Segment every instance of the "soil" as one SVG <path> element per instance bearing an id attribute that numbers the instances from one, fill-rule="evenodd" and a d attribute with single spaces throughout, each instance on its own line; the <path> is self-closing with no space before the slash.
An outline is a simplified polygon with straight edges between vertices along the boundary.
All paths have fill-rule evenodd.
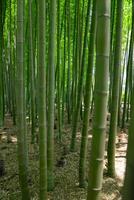
<path id="1" fill-rule="evenodd" d="M 55 167 L 54 171 L 55 179 L 55 187 L 53 192 L 48 193 L 48 200 L 86 200 L 87 189 L 79 188 L 78 177 L 79 156 L 80 146 L 80 127 L 77 134 L 77 144 L 75 153 L 70 153 L 69 149 L 71 130 L 71 126 L 67 125 L 64 129 L 62 135 L 63 135 L 62 144 L 55 141 Z M 0 179 L 0 200 L 21 200 L 21 194 L 20 190 L 18 174 L 17 149 L 17 143 L 16 130 L 12 123 L 11 117 L 7 114 L 4 127 L 0 131 L 0 159 L 4 160 L 5 169 L 5 173 Z M 122 188 L 125 169 L 126 158 L 127 138 L 127 134 L 123 133 L 123 137 L 118 145 L 117 143 L 116 156 L 116 173 L 117 177 L 115 179 L 109 178 L 105 175 L 107 168 L 107 156 L 105 151 L 104 172 L 104 176 L 101 200 L 119 200 L 121 197 L 121 192 Z M 32 200 L 38 200 L 39 182 L 39 163 L 38 144 L 32 145 L 30 143 L 31 134 L 29 129 L 28 133 L 29 143 L 28 147 L 29 151 L 29 176 L 28 178 L 29 182 L 29 186 Z M 65 162 L 62 167 L 58 167 L 56 164 L 62 155 L 66 148 Z M 88 168 L 88 162 L 90 155 L 90 150 L 92 135 L 91 137 L 92 130 L 90 127 L 89 132 L 88 154 L 87 159 L 87 170 Z M 57 135 L 57 130 L 55 130 L 55 138 Z M 38 134 L 38 128 L 37 131 Z M 88 175 L 88 169 L 87 172 Z"/>

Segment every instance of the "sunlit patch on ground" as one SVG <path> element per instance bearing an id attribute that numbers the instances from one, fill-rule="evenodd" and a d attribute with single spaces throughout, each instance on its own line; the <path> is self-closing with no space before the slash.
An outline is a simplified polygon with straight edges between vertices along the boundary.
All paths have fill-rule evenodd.
<path id="1" fill-rule="evenodd" d="M 116 146 L 116 156 L 115 160 L 116 164 L 115 166 L 116 170 L 116 174 L 119 179 L 123 182 L 125 172 L 126 162 L 126 157 L 127 145 L 127 141 L 128 137 L 127 134 L 122 134 L 121 138 L 119 138 L 118 144 Z"/>

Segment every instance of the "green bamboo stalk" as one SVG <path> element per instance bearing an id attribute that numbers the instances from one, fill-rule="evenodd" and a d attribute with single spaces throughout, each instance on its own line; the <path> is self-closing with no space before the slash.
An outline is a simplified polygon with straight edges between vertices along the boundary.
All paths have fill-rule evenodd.
<path id="1" fill-rule="evenodd" d="M 22 199 L 29 200 L 30 198 L 27 179 L 28 178 L 27 167 L 28 163 L 27 162 L 27 158 L 26 139 L 26 126 L 25 105 L 24 100 L 25 102 L 24 83 L 24 53 L 23 49 L 24 45 L 24 14 L 23 16 L 24 8 L 24 1 L 22 0 L 18 0 L 17 3 L 17 72 L 16 79 L 17 77 L 16 83 L 17 81 L 16 88 L 16 92 L 17 112 L 17 134 L 18 148 L 18 152 L 19 172 L 19 177 L 22 194 Z"/>
<path id="2" fill-rule="evenodd" d="M 91 4 L 91 0 L 88 3 L 86 19 L 85 30 L 84 40 L 83 49 L 82 59 L 81 66 L 80 74 L 78 86 L 77 101 L 73 114 L 72 131 L 72 137 L 70 147 L 71 151 L 74 151 L 75 149 L 76 137 L 78 122 L 80 113 L 80 109 L 82 97 L 83 85 L 84 74 L 85 66 L 86 51 L 87 43 L 87 39 L 89 27 L 89 20 Z M 79 66 L 79 61 L 77 61 L 77 66 Z M 78 37 L 77 40 L 78 40 L 77 43 L 79 42 Z M 76 36 L 79 37 L 79 36 L 80 35 Z M 77 53 L 78 55 L 78 52 Z"/>
<path id="3" fill-rule="evenodd" d="M 86 4 L 85 6 L 86 2 L 84 1 L 79 3 L 83 4 L 81 5 L 80 20 L 80 40 L 79 45 L 80 49 L 79 47 L 80 62 L 81 64 L 82 59 L 83 45 L 84 27 L 85 23 L 84 25 L 85 20 L 86 22 L 85 18 L 86 8 Z"/>
<path id="4" fill-rule="evenodd" d="M 31 117 L 32 123 L 31 127 L 32 143 L 34 143 L 35 139 L 35 125 L 36 121 L 35 123 L 36 118 L 35 111 L 35 78 L 34 65 L 33 48 L 33 27 L 32 22 L 33 24 L 32 19 L 32 0 L 29 0 L 29 10 L 28 8 L 29 12 L 29 61 L 30 75 L 29 73 L 30 77 L 30 84 L 31 100 Z"/>
<path id="5" fill-rule="evenodd" d="M 73 42 L 72 57 L 72 83 L 71 94 L 72 98 L 71 103 L 71 113 L 75 112 L 74 111 L 74 109 L 76 102 L 76 90 L 75 90 L 77 83 L 77 79 L 75 79 L 75 74 L 77 74 L 76 71 L 76 64 L 75 66 L 76 62 L 75 55 L 76 51 L 75 50 L 77 45 L 76 44 L 76 9 L 77 11 L 75 4 L 76 6 L 76 0 L 74 3 L 74 8 L 75 8 L 74 12 L 73 23 L 74 24 L 73 29 Z"/>
<path id="6" fill-rule="evenodd" d="M 85 101 L 84 110 L 84 115 L 82 133 L 81 146 L 80 153 L 79 170 L 79 181 L 80 187 L 84 187 L 85 185 L 85 181 L 86 163 L 87 146 L 88 136 L 89 116 L 90 111 L 91 95 L 92 81 L 93 73 L 94 55 L 94 50 L 96 34 L 96 0 L 93 3 L 92 14 L 92 18 L 90 34 L 89 48 L 88 57 L 87 78 L 86 76 L 86 80 L 85 97 L 84 103 Z"/>
<path id="7" fill-rule="evenodd" d="M 73 66 L 73 71 L 74 71 L 73 75 L 74 75 L 72 80 L 73 80 L 73 99 L 72 112 L 73 110 L 72 114 L 72 121 L 76 121 L 73 119 L 74 112 L 76 112 L 77 98 L 78 82 L 78 78 L 80 67 L 79 68 L 80 64 L 80 57 L 79 53 L 80 53 L 79 47 L 80 37 L 80 0 L 74 2 L 75 9 L 74 22 L 74 33 L 73 38 L 74 42 L 73 43 L 74 47 L 73 45 L 74 50 L 73 61 L 74 59 Z M 72 127 L 73 126 L 73 122 L 72 123 Z"/>
<path id="8" fill-rule="evenodd" d="M 48 101 L 48 112 L 47 135 L 47 156 L 48 172 L 47 170 L 48 176 L 48 190 L 53 190 L 54 186 L 54 176 L 53 172 L 54 162 L 54 109 L 55 91 L 55 56 L 56 50 L 55 52 L 56 45 L 55 41 L 56 29 L 56 0 L 51 0 L 50 3 L 50 17 L 49 24 L 50 22 L 49 39 L 49 55 L 48 59 L 49 75 L 49 82 Z"/>
<path id="9" fill-rule="evenodd" d="M 67 25 L 68 41 L 68 64 L 67 79 L 67 109 L 68 119 L 68 123 L 70 123 L 71 119 L 71 114 L 70 110 L 71 112 L 70 105 L 71 107 L 70 102 L 70 88 L 71 90 L 70 86 L 71 88 L 70 77 L 70 73 L 71 71 L 70 66 L 71 62 L 70 64 L 71 56 L 70 58 L 71 53 L 70 55 L 71 51 L 71 34 L 70 36 L 71 32 L 71 23 L 70 18 L 71 20 L 70 15 L 70 0 L 67 0 Z"/>
<path id="10" fill-rule="evenodd" d="M 96 72 L 95 76 L 94 107 L 94 111 L 93 130 L 93 134 L 91 150 L 90 166 L 89 171 L 89 175 L 88 192 L 87 199 L 90 200 L 100 200 L 100 192 L 102 187 L 103 165 L 104 156 L 105 144 L 106 120 L 107 112 L 108 88 L 109 66 L 110 44 L 110 9 L 111 5 L 110 4 L 110 0 L 97 0 L 97 30 L 96 35 L 97 33 L 96 40 Z"/>
<path id="11" fill-rule="evenodd" d="M 113 64 L 114 52 L 114 48 L 115 40 L 114 42 L 115 36 L 114 38 L 115 34 L 115 23 L 116 9 L 116 5 L 117 1 L 115 0 L 113 0 L 111 4 L 111 29 L 110 44 L 110 62 L 109 66 L 110 76 L 109 93 L 109 101 L 108 99 L 109 103 L 108 102 L 109 106 L 109 112 L 111 108 L 111 106 L 112 92 L 113 76 Z"/>
<path id="12" fill-rule="evenodd" d="M 3 85 L 2 78 L 3 80 L 2 76 L 3 72 L 2 65 L 2 48 L 3 32 L 3 19 L 2 21 L 3 17 L 2 15 L 3 13 L 3 0 L 0 0 L 0 127 L 3 126 L 4 117 L 3 116 L 3 111 L 4 113 L 3 106 Z"/>
<path id="13" fill-rule="evenodd" d="M 45 54 L 46 44 L 45 40 L 46 32 L 45 27 L 46 14 L 45 9 L 46 11 L 46 1 L 44 0 L 39 0 L 38 3 L 38 99 L 38 106 L 39 126 L 39 155 L 40 155 L 39 159 L 39 163 L 40 169 L 39 167 L 40 173 L 40 190 L 39 199 L 42 200 L 47 200 L 47 139 L 46 120 L 46 69 Z"/>
<path id="14" fill-rule="evenodd" d="M 118 110 L 119 96 L 120 82 L 121 64 L 121 54 L 122 36 L 122 25 L 123 7 L 123 0 L 119 0 L 121 1 L 117 1 L 117 11 L 119 12 L 116 12 L 117 16 L 116 17 L 116 29 L 115 42 L 115 46 L 114 65 L 114 69 L 113 74 L 114 72 L 113 79 L 112 98 L 112 100 L 111 105 L 112 103 L 111 110 L 110 129 L 109 133 L 108 148 L 108 175 L 112 177 L 115 177 L 115 154 L 117 129 L 118 115 Z"/>
<path id="15" fill-rule="evenodd" d="M 60 17 L 60 0 L 58 0 L 57 3 L 57 24 L 58 22 L 57 27 L 57 72 L 58 70 L 57 79 L 57 99 L 58 103 L 57 101 L 58 117 L 58 130 L 59 138 L 61 141 L 61 136 L 62 138 L 61 133 L 61 70 L 60 66 L 61 58 L 61 45 L 60 30 L 60 20 L 61 22 Z"/>
<path id="16" fill-rule="evenodd" d="M 129 31 L 130 33 L 129 26 L 128 28 L 127 40 L 126 44 L 124 56 L 123 67 L 122 68 L 121 75 L 120 88 L 119 101 L 118 116 L 118 124 L 119 128 L 121 125 L 121 115 L 122 105 L 122 101 L 123 87 L 124 81 L 125 71 L 127 59 L 126 60 L 127 56 L 129 43 L 129 38 L 130 40 L 129 34 L 130 36 Z"/>
<path id="17" fill-rule="evenodd" d="M 121 128 L 124 129 L 125 127 L 126 114 L 127 110 L 127 102 L 128 98 L 129 84 L 129 80 L 130 76 L 129 78 L 130 73 L 131 61 L 132 52 L 133 48 L 133 42 L 132 44 L 134 31 L 133 28 L 134 30 L 133 26 L 131 32 L 131 37 L 129 47 L 129 56 L 127 66 L 126 72 L 126 76 L 125 91 L 124 98 L 123 111 L 122 120 L 122 124 Z"/>
<path id="18" fill-rule="evenodd" d="M 61 73 L 63 73 L 62 77 L 63 75 L 62 82 L 62 86 L 63 84 L 62 89 L 62 127 L 64 123 L 64 116 L 65 102 L 65 85 L 66 81 L 65 77 L 66 69 L 66 0 L 65 0 L 65 4 L 64 15 L 64 54 L 63 58 L 64 56 L 63 67 L 63 72 Z"/>

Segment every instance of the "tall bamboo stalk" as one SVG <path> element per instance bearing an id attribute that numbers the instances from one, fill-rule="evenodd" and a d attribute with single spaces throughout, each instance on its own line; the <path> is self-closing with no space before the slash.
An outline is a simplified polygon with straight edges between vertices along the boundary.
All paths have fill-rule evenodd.
<path id="1" fill-rule="evenodd" d="M 96 44 L 96 72 L 95 76 L 94 106 L 94 110 L 93 131 L 92 146 L 90 162 L 89 175 L 88 192 L 87 199 L 90 200 L 100 200 L 100 192 L 102 187 L 103 165 L 104 156 L 105 144 L 106 120 L 107 113 L 108 85 L 109 69 L 109 65 L 110 43 L 110 0 L 97 0 L 97 30 L 96 35 L 97 33 Z"/>
<path id="2" fill-rule="evenodd" d="M 49 39 L 49 55 L 48 59 L 49 75 L 49 82 L 48 101 L 48 114 L 47 133 L 47 153 L 48 171 L 48 190 L 52 190 L 54 186 L 54 177 L 53 173 L 54 161 L 54 110 L 55 92 L 55 50 L 56 44 L 55 42 L 56 38 L 55 39 L 56 31 L 56 0 L 51 0 L 50 3 L 50 18 L 49 23 L 50 21 Z"/>
<path id="3" fill-rule="evenodd" d="M 88 135 L 89 117 L 90 110 L 91 96 L 92 83 L 93 71 L 94 59 L 94 55 L 96 32 L 96 0 L 93 2 L 92 17 L 91 27 L 90 34 L 90 40 L 88 56 L 88 61 L 87 74 L 86 81 L 85 96 L 84 115 L 82 133 L 81 145 L 80 154 L 79 172 L 79 183 L 81 187 L 85 186 L 85 181 L 86 163 L 86 157 L 87 147 Z"/>
<path id="4" fill-rule="evenodd" d="M 40 194 L 39 196 L 40 200 L 47 200 L 47 139 L 46 120 L 46 69 L 45 52 L 46 44 L 45 40 L 46 32 L 45 28 L 46 18 L 46 1 L 44 0 L 39 0 L 38 3 L 38 99 L 38 106 L 39 126 L 39 154 L 40 176 Z"/>
<path id="5" fill-rule="evenodd" d="M 26 141 L 27 143 L 26 132 L 26 124 L 25 105 L 25 101 L 24 82 L 24 1 L 22 0 L 18 0 L 17 3 L 17 48 L 17 60 L 16 62 L 17 66 L 16 78 L 17 77 L 16 83 L 17 81 L 16 88 L 16 93 L 17 113 L 17 134 L 18 148 L 18 152 L 19 172 L 19 177 L 22 194 L 22 199 L 25 200 L 23 199 L 29 200 L 30 198 L 29 192 L 27 179 L 28 177 L 27 166 L 28 168 L 27 157 L 27 148 Z"/>
<path id="6" fill-rule="evenodd" d="M 118 115 L 118 106 L 119 100 L 120 82 L 121 64 L 121 54 L 122 36 L 122 24 L 123 6 L 123 0 L 119 0 L 121 1 L 117 1 L 117 10 L 116 23 L 116 27 L 115 44 L 114 64 L 113 79 L 112 98 L 111 114 L 110 125 L 109 137 L 108 144 L 108 172 L 109 176 L 114 177 L 115 175 L 115 147 L 117 131 Z"/>

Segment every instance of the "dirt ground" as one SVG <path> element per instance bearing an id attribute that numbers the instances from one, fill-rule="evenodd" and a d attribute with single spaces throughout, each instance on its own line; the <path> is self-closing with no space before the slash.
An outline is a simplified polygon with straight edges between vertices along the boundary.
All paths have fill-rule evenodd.
<path id="1" fill-rule="evenodd" d="M 54 172 L 55 176 L 55 186 L 54 191 L 48 194 L 48 200 L 86 200 L 87 189 L 83 189 L 79 188 L 78 179 L 79 150 L 80 148 L 80 130 L 78 131 L 77 138 L 77 151 L 74 153 L 69 153 L 68 149 L 66 157 L 66 163 L 64 167 L 56 167 L 56 163 L 63 151 L 64 145 L 69 149 L 69 143 L 70 141 L 71 129 L 69 125 L 64 128 L 63 133 L 63 137 L 62 144 L 55 142 L 55 168 Z M 18 172 L 18 167 L 16 151 L 17 151 L 17 140 L 15 132 L 15 127 L 13 127 L 10 116 L 7 115 L 4 128 L 0 130 L 0 134 L 1 138 L 0 143 L 0 159 L 3 159 L 5 163 L 5 168 L 6 172 L 4 176 L 0 178 L 0 200 L 21 200 L 21 194 L 19 185 Z M 116 157 L 116 170 L 117 178 L 114 180 L 108 177 L 104 174 L 103 186 L 102 193 L 102 200 L 119 200 L 121 196 L 121 192 L 122 188 L 125 169 L 125 165 L 126 159 L 125 160 L 127 144 L 127 135 L 124 134 L 121 144 L 117 144 Z M 38 151 L 38 147 L 37 143 L 34 147 L 29 143 L 29 184 L 32 200 L 38 200 L 39 177 L 39 171 L 38 166 L 39 160 Z M 88 153 L 88 157 L 90 156 L 91 136 L 90 134 L 89 136 Z M 106 171 L 106 151 L 105 153 L 104 172 Z M 9 143 L 7 141 L 10 134 L 11 140 Z M 28 131 L 28 135 L 30 139 L 30 131 Z M 88 159 L 87 157 L 87 170 L 88 168 Z M 89 130 L 89 134 L 93 131 Z M 56 130 L 55 133 L 56 136 Z"/>

